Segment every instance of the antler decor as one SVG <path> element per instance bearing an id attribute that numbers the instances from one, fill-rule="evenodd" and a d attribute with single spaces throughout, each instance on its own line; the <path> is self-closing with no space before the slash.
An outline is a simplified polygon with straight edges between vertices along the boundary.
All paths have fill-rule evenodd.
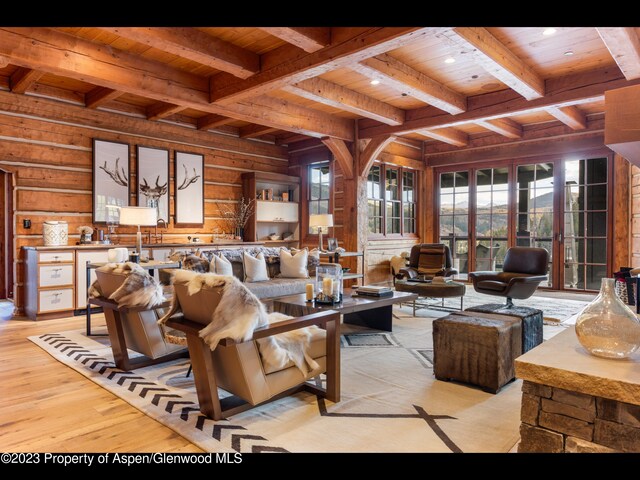
<path id="1" fill-rule="evenodd" d="M 158 198 L 163 196 L 167 191 L 168 186 L 168 182 L 163 185 L 159 185 L 159 176 L 158 176 L 155 183 L 157 184 L 152 188 L 147 182 L 145 178 L 143 178 L 143 184 L 140 185 L 140 190 L 145 197 L 152 198 Z"/>
<path id="2" fill-rule="evenodd" d="M 182 183 L 178 188 L 178 190 L 184 190 L 190 185 L 196 182 L 200 177 L 197 173 L 195 168 L 193 168 L 193 176 L 189 178 L 189 174 L 187 168 L 185 164 L 183 164 L 183 166 L 185 173 L 185 177 Z"/>
<path id="3" fill-rule="evenodd" d="M 107 173 L 115 182 L 117 184 L 123 186 L 128 186 L 128 182 L 126 178 L 126 174 L 124 168 L 119 169 L 119 163 L 120 157 L 116 158 L 115 167 L 113 170 L 109 170 L 106 159 L 104 165 L 99 167 L 101 169 Z M 120 169 L 122 172 L 121 174 Z"/>

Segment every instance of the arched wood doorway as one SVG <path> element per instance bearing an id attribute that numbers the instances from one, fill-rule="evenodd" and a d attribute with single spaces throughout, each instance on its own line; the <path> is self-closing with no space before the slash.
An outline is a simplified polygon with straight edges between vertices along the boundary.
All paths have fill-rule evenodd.
<path id="1" fill-rule="evenodd" d="M 13 298 L 14 294 L 13 290 L 14 280 L 14 251 L 13 240 L 14 236 L 13 205 L 13 178 L 11 173 L 0 170 L 0 300 Z"/>

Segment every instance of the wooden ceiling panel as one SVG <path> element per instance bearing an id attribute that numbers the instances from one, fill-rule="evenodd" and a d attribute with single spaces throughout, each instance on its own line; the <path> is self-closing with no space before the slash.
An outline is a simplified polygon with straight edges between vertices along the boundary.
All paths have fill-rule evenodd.
<path id="1" fill-rule="evenodd" d="M 544 123 L 545 122 L 554 121 L 557 119 L 544 111 L 535 112 L 519 115 L 508 117 L 520 124 L 524 126 L 530 124 Z"/>
<path id="2" fill-rule="evenodd" d="M 3 68 L 0 68 L 0 76 L 8 77 L 9 76 L 13 74 L 19 67 L 9 64 Z"/>
<path id="3" fill-rule="evenodd" d="M 95 87 L 92 84 L 69 78 L 51 74 L 44 74 L 38 81 L 38 83 L 55 87 L 82 93 L 86 93 L 90 91 Z"/>
<path id="4" fill-rule="evenodd" d="M 321 78 L 327 80 L 358 92 L 402 109 L 410 109 L 424 107 L 424 103 L 410 96 L 403 96 L 397 90 L 385 85 L 383 81 L 377 85 L 371 85 L 370 79 L 348 68 L 344 68 L 323 74 Z"/>
<path id="5" fill-rule="evenodd" d="M 473 56 L 468 52 L 462 51 L 454 44 L 439 34 L 438 36 L 418 41 L 410 45 L 395 50 L 388 53 L 393 57 L 452 89 L 468 96 L 504 89 L 504 85 L 487 72 L 475 62 Z M 448 64 L 444 62 L 448 58 L 453 58 L 456 62 Z"/>
<path id="6" fill-rule="evenodd" d="M 146 108 L 151 105 L 159 103 L 155 100 L 131 94 L 124 94 L 117 98 L 119 102 L 137 106 Z"/>
<path id="7" fill-rule="evenodd" d="M 231 43 L 251 51 L 260 55 L 286 44 L 286 42 L 267 33 L 257 28 L 241 27 L 208 27 L 198 29 L 213 36 Z"/>
<path id="8" fill-rule="evenodd" d="M 556 34 L 546 36 L 542 34 L 544 27 L 495 27 L 486 29 L 524 62 L 530 66 L 540 75 L 544 78 L 550 78 L 616 65 L 595 28 L 589 27 L 556 27 Z M 573 55 L 565 56 L 567 51 L 572 51 Z"/>
<path id="9" fill-rule="evenodd" d="M 341 117 L 348 118 L 360 118 L 359 116 L 350 112 L 344 111 L 331 106 L 319 103 L 282 90 L 272 91 L 268 96 L 275 98 L 280 98 L 296 104 Z"/>

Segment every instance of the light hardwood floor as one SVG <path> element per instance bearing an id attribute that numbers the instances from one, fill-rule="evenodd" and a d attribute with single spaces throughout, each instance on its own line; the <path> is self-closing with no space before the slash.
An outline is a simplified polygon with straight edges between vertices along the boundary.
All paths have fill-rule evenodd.
<path id="1" fill-rule="evenodd" d="M 121 451 L 152 452 L 200 452 L 200 449 L 170 429 L 157 422 L 68 367 L 57 361 L 27 339 L 28 336 L 74 329 L 83 328 L 84 316 L 35 322 L 25 320 L 0 321 L 0 451 L 111 452 Z M 96 326 L 104 325 L 104 317 L 100 314 L 91 318 Z"/>

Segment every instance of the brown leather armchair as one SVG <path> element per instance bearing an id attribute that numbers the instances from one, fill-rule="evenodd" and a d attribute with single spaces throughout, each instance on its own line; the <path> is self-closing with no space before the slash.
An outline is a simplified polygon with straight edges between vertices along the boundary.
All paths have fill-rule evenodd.
<path id="1" fill-rule="evenodd" d="M 408 267 L 401 268 L 395 279 L 414 278 L 419 275 L 423 275 L 427 278 L 431 278 L 437 276 L 450 276 L 458 274 L 458 270 L 453 267 L 452 255 L 448 246 L 443 244 L 423 244 L 417 244 L 412 247 L 410 254 Z"/>
<path id="2" fill-rule="evenodd" d="M 502 272 L 490 271 L 471 272 L 469 275 L 477 292 L 490 295 L 506 297 L 506 305 L 509 307 L 513 306 L 512 298 L 521 299 L 527 299 L 534 293 L 540 283 L 548 279 L 547 275 L 549 255 L 547 250 L 543 248 L 513 247 L 507 251 L 504 261 Z"/>

